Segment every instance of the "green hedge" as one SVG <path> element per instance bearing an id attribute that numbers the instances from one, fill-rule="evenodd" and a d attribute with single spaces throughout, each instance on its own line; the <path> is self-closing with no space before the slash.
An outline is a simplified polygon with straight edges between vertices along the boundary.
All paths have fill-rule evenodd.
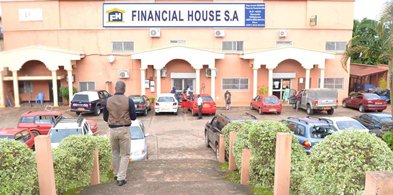
<path id="1" fill-rule="evenodd" d="M 274 185 L 275 158 L 276 140 L 276 136 L 277 132 L 288 132 L 292 134 L 286 125 L 280 122 L 274 121 L 266 120 L 264 121 L 260 121 L 253 125 L 252 124 L 248 134 L 250 147 L 252 153 L 250 161 L 250 179 L 252 183 L 260 185 L 270 189 L 272 189 Z M 306 164 L 308 160 L 307 154 L 305 152 L 303 147 L 298 143 L 298 139 L 293 135 L 291 147 L 292 147 L 291 160 L 291 182 L 290 186 L 293 193 L 297 194 L 300 185 L 304 177 L 309 177 L 305 175 Z"/>
<path id="2" fill-rule="evenodd" d="M 390 149 L 393 150 L 393 132 L 386 132 L 383 136 L 382 138 L 387 144 Z"/>
<path id="3" fill-rule="evenodd" d="M 236 137 L 233 148 L 233 153 L 238 170 L 241 170 L 241 165 L 243 149 L 248 148 L 249 148 L 249 138 L 248 134 L 249 130 L 255 123 L 243 123 L 239 129 L 239 130 Z"/>
<path id="4" fill-rule="evenodd" d="M 361 194 L 364 189 L 366 171 L 382 171 L 386 170 L 393 171 L 393 153 L 383 141 L 375 136 L 366 132 L 352 131 L 343 131 L 345 132 L 335 133 L 327 137 L 313 148 L 311 154 L 307 172 L 302 189 L 302 194 Z"/>
<path id="5" fill-rule="evenodd" d="M 224 135 L 225 141 L 225 153 L 228 154 L 229 154 L 229 136 L 230 132 L 234 131 L 237 132 L 238 132 L 240 128 L 241 128 L 243 123 L 237 122 L 232 122 L 228 124 L 222 129 L 222 134 Z"/>
<path id="6" fill-rule="evenodd" d="M 0 194 L 38 194 L 38 184 L 36 163 L 35 156 L 32 150 L 28 148 L 25 144 L 17 141 L 11 140 L 0 139 Z"/>

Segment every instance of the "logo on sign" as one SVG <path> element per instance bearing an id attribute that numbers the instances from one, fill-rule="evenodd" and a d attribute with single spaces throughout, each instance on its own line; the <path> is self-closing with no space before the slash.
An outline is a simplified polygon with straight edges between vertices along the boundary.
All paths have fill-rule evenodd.
<path id="1" fill-rule="evenodd" d="M 108 15 L 108 22 L 123 22 L 123 14 L 126 12 L 123 10 L 121 10 L 117 8 L 113 8 L 115 9 L 107 10 L 106 12 Z"/>

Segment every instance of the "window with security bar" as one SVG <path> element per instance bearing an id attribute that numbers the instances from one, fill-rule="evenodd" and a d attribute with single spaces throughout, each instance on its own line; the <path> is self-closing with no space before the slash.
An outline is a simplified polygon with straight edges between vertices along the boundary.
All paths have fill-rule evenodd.
<path id="1" fill-rule="evenodd" d="M 227 78 L 222 80 L 222 86 L 223 90 L 235 89 L 246 90 L 247 90 L 249 86 L 248 79 L 249 78 Z"/>
<path id="2" fill-rule="evenodd" d="M 79 91 L 82 91 L 95 90 L 95 82 L 79 82 Z"/>
<path id="3" fill-rule="evenodd" d="M 112 44 L 112 52 L 133 52 L 134 50 L 134 42 L 132 41 L 113 41 Z"/>
<path id="4" fill-rule="evenodd" d="M 244 49 L 244 42 L 242 41 L 223 41 L 222 44 L 222 50 L 225 51 L 243 51 Z"/>
<path id="5" fill-rule="evenodd" d="M 327 41 L 325 47 L 326 51 L 345 51 L 346 47 L 346 42 L 344 41 L 335 41 L 337 42 L 331 41 Z"/>
<path id="6" fill-rule="evenodd" d="M 324 88 L 337 89 L 343 89 L 344 83 L 344 78 L 325 78 L 324 81 Z M 317 81 L 319 81 L 318 86 L 320 86 L 320 79 Z"/>

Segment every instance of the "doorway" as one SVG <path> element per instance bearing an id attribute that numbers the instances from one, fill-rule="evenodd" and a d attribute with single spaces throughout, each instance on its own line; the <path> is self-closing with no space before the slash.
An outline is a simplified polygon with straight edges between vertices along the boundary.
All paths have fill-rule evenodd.
<path id="1" fill-rule="evenodd" d="M 273 79 L 273 84 L 272 89 L 273 95 L 277 96 L 280 99 L 282 99 L 284 91 L 287 87 L 290 89 L 291 89 L 292 84 L 292 80 L 290 79 Z"/>
<path id="2" fill-rule="evenodd" d="M 195 80 L 196 79 L 190 78 L 176 78 L 172 79 L 172 87 L 175 87 L 176 89 L 176 93 L 181 93 L 188 88 L 186 87 L 189 86 L 192 92 L 194 92 Z"/>
<path id="3" fill-rule="evenodd" d="M 52 81 L 49 81 L 49 92 L 50 102 L 53 102 L 54 101 L 53 94 L 53 85 Z M 59 104 L 62 103 L 62 96 L 60 91 L 61 85 L 61 84 L 60 80 L 57 80 L 58 92 L 58 100 Z"/>

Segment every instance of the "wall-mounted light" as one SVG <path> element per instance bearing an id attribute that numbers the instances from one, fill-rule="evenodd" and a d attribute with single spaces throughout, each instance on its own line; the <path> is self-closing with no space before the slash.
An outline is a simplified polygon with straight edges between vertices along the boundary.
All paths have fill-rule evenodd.
<path id="1" fill-rule="evenodd" d="M 110 55 L 108 57 L 107 55 L 107 60 L 111 65 L 115 60 L 115 56 L 114 55 Z"/>
<path id="2" fill-rule="evenodd" d="M 310 26 L 316 26 L 317 24 L 317 15 L 314 15 L 310 17 Z"/>

